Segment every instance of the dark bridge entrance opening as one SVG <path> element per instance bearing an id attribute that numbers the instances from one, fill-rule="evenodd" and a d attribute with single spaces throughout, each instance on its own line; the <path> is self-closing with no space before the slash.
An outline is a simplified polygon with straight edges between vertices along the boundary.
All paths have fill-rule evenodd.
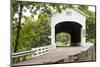
<path id="1" fill-rule="evenodd" d="M 65 32 L 65 33 L 69 33 L 71 37 L 71 45 L 70 46 L 79 46 L 81 42 L 81 28 L 82 28 L 82 25 L 76 22 L 72 22 L 72 21 L 66 21 L 56 24 L 56 26 L 55 26 L 55 35 L 57 35 L 58 33 Z M 55 38 L 57 38 L 55 37 Z M 55 40 L 56 40 L 56 39 Z"/>

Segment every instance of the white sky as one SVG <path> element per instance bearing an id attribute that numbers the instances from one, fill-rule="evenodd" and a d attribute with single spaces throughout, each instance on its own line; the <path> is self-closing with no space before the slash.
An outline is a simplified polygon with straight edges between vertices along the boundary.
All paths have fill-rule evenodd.
<path id="1" fill-rule="evenodd" d="M 94 11 L 95 11 L 95 6 L 89 6 L 89 10 Z"/>

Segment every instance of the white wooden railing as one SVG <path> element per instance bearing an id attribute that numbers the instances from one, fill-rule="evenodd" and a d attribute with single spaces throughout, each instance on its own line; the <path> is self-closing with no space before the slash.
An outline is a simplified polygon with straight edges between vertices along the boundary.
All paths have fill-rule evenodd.
<path id="1" fill-rule="evenodd" d="M 32 55 L 32 58 L 34 58 L 42 55 L 50 52 L 56 49 L 56 46 L 55 45 L 51 45 L 42 47 L 33 48 L 30 50 L 16 53 L 13 53 L 12 56 L 13 61 L 11 61 L 15 63 L 20 62 L 20 58 L 18 61 L 15 61 L 16 57 L 17 59 L 21 57 L 22 58 L 24 59 L 22 60 L 26 60 L 26 57 L 30 55 Z"/>
<path id="2" fill-rule="evenodd" d="M 46 46 L 37 48 L 32 48 L 32 51 L 36 51 L 32 53 L 32 56 L 33 58 L 44 54 L 48 53 L 52 51 L 56 48 L 54 45 L 48 45 L 50 46 Z"/>

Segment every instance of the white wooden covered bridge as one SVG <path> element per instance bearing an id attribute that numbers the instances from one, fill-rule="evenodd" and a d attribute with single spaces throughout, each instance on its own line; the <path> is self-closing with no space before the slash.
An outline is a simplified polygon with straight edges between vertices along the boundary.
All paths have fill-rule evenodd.
<path id="1" fill-rule="evenodd" d="M 91 43 L 86 43 L 86 38 L 85 34 L 86 30 L 85 24 L 87 15 L 80 11 L 76 9 L 67 9 L 65 10 L 64 10 L 60 13 L 56 12 L 52 14 L 51 19 L 51 45 L 42 47 L 34 48 L 32 48 L 32 50 L 25 51 L 23 52 L 13 53 L 12 56 L 12 66 L 17 65 L 24 65 L 41 64 L 58 63 L 67 62 L 71 62 L 86 61 L 90 61 L 95 60 L 95 54 L 93 53 L 95 50 L 94 45 Z M 62 32 L 69 33 L 71 36 L 71 45 L 68 47 L 56 47 L 56 44 L 55 40 L 56 34 L 57 34 Z M 21 62 L 14 62 L 13 58 L 17 58 L 18 57 L 23 57 Z M 26 59 L 27 55 L 28 57 L 29 55 L 33 57 L 29 60 Z"/>

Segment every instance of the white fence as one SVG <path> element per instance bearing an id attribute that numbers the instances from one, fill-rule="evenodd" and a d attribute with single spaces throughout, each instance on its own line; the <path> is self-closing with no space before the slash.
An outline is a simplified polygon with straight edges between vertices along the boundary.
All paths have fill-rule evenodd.
<path id="1" fill-rule="evenodd" d="M 43 55 L 44 54 L 48 53 L 54 50 L 55 48 L 56 50 L 56 46 L 54 45 L 51 45 L 42 47 L 33 48 L 30 50 L 21 52 L 15 53 L 12 54 L 12 59 L 18 58 L 19 57 L 23 57 L 24 59 L 25 61 L 26 59 L 26 57 L 30 55 L 32 55 L 32 58 Z M 15 63 L 21 61 L 19 60 L 20 61 L 15 61 Z M 14 60 L 13 61 L 14 63 Z"/>
<path id="2" fill-rule="evenodd" d="M 54 50 L 55 48 L 56 50 L 56 46 L 52 45 L 48 45 L 50 46 L 46 46 L 37 48 L 32 48 L 32 51 L 36 51 L 32 53 L 32 56 L 33 58 L 39 56 L 50 52 Z"/>

